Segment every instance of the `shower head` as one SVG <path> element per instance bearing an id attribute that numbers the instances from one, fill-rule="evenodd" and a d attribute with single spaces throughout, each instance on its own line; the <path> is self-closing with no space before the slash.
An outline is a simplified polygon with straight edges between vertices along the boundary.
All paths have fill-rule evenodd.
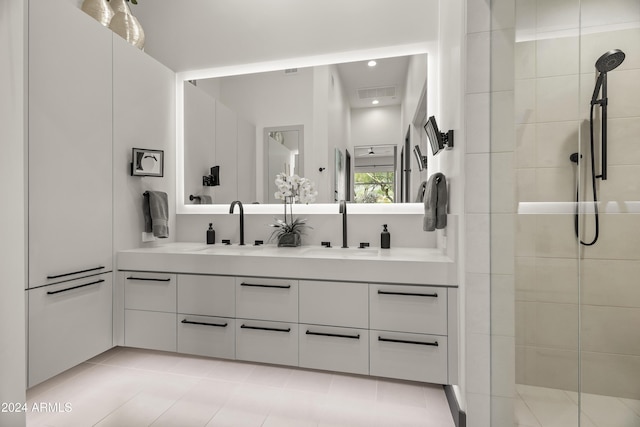
<path id="1" fill-rule="evenodd" d="M 618 49 L 614 49 L 609 51 L 604 54 L 597 60 L 595 64 L 595 68 L 601 73 L 606 73 L 618 67 L 625 59 L 625 53 Z"/>

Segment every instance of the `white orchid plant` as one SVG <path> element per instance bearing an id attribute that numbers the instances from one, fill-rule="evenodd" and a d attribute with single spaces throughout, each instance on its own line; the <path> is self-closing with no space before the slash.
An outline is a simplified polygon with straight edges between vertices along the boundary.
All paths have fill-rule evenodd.
<path id="1" fill-rule="evenodd" d="M 276 223 L 269 225 L 275 228 L 269 240 L 272 240 L 275 236 L 279 237 L 285 234 L 293 234 L 302 235 L 305 227 L 309 227 L 306 223 L 306 219 L 293 218 L 293 203 L 303 203 L 307 204 L 315 201 L 318 193 L 313 182 L 306 178 L 302 178 L 297 175 L 288 175 L 284 173 L 276 174 L 275 184 L 278 190 L 273 194 L 276 199 L 284 201 L 284 220 L 276 218 Z M 287 205 L 289 208 L 289 221 L 287 218 Z"/>

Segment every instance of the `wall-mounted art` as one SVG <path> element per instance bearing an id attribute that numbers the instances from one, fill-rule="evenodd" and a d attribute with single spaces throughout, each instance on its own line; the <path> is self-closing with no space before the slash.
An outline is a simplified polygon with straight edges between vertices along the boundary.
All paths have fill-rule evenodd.
<path id="1" fill-rule="evenodd" d="M 151 150 L 147 149 L 133 148 L 132 153 L 131 176 L 142 176 L 163 177 L 164 169 L 164 151 L 160 150 Z"/>

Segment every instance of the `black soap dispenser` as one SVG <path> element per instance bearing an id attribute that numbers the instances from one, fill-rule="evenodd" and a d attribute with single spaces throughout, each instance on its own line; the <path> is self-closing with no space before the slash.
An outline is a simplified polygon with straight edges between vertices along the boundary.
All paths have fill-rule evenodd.
<path id="1" fill-rule="evenodd" d="M 209 228 L 206 233 L 206 243 L 209 244 L 215 244 L 215 231 L 212 227 L 212 223 L 209 223 Z"/>
<path id="2" fill-rule="evenodd" d="M 381 243 L 380 247 L 383 249 L 390 249 L 390 234 L 388 230 L 387 229 L 387 224 L 383 224 L 384 229 L 381 233 Z"/>

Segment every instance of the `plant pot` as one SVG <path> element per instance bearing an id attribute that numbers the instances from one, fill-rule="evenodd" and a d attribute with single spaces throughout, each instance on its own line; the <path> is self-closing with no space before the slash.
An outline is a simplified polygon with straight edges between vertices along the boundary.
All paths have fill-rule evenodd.
<path id="1" fill-rule="evenodd" d="M 296 247 L 301 246 L 301 237 L 299 234 L 291 233 L 286 233 L 288 234 L 283 234 L 278 237 L 278 242 L 277 247 Z"/>

